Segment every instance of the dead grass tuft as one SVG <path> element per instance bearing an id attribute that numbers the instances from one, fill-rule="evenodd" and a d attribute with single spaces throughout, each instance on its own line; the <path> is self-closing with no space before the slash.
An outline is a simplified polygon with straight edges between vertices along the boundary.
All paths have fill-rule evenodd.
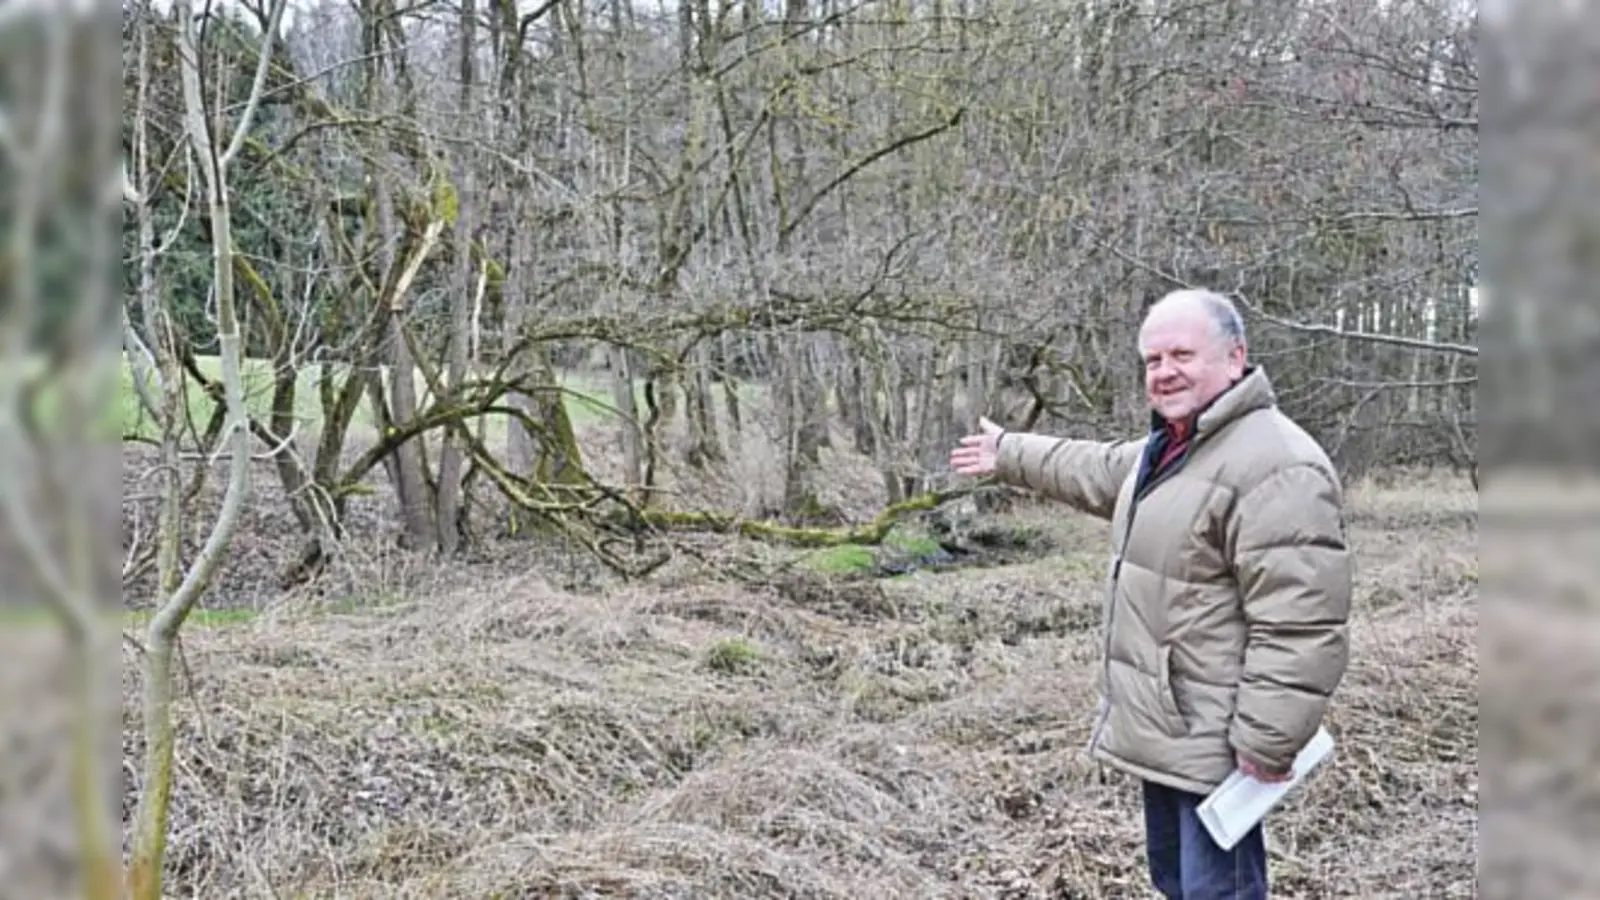
<path id="1" fill-rule="evenodd" d="M 754 835 L 683 824 L 648 824 L 609 828 L 588 834 L 516 839 L 469 855 L 462 862 L 460 875 L 429 879 L 416 896 L 588 897 L 609 896 L 664 898 L 784 896 L 798 898 L 851 898 L 865 896 L 938 896 L 935 884 L 912 868 L 900 872 L 876 870 L 854 878 L 816 867 L 810 855 L 788 852 Z"/>
<path id="2" fill-rule="evenodd" d="M 752 746 L 714 769 L 695 773 L 661 797 L 644 803 L 633 816 L 636 822 L 664 821 L 755 834 L 784 849 L 819 853 L 844 864 L 844 874 L 859 879 L 866 870 L 894 866 L 915 870 L 905 851 L 934 846 L 939 837 L 926 814 L 940 811 L 937 804 L 922 808 L 901 802 L 891 791 L 897 775 L 892 771 L 857 772 L 826 749 Z"/>

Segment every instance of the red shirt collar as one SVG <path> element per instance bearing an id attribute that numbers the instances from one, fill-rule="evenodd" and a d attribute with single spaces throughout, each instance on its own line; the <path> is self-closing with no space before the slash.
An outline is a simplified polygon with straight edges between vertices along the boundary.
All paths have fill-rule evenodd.
<path id="1" fill-rule="evenodd" d="M 1175 443 L 1187 440 L 1193 432 L 1193 419 L 1184 419 L 1178 421 L 1168 422 L 1165 426 L 1170 440 Z"/>

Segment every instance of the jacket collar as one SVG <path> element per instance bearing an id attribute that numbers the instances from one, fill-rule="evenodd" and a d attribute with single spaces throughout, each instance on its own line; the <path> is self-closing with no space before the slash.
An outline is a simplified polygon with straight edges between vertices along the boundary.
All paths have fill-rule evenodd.
<path id="1" fill-rule="evenodd" d="M 1174 427 L 1153 410 L 1151 414 L 1151 432 L 1167 431 L 1170 436 L 1180 439 L 1187 437 L 1202 437 L 1213 433 L 1235 420 L 1251 412 L 1276 405 L 1276 397 L 1268 376 L 1259 365 L 1246 366 L 1241 378 L 1186 420 Z"/>

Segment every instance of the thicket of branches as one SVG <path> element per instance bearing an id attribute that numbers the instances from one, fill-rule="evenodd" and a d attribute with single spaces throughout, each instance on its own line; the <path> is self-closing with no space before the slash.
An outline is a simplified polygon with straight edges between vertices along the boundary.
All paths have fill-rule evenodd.
<path id="1" fill-rule="evenodd" d="M 945 450 L 984 411 L 1011 426 L 1100 435 L 1143 428 L 1132 340 L 1143 306 L 1175 285 L 1201 284 L 1237 294 L 1249 314 L 1254 356 L 1270 370 L 1288 411 L 1312 428 L 1352 476 L 1382 462 L 1475 466 L 1478 70 L 1474 12 L 1450 0 L 1230 0 L 1201 4 L 1178 0 L 930 0 L 681 2 L 295 2 L 276 29 L 265 4 L 196 9 L 199 85 L 223 138 L 252 110 L 229 174 L 232 274 L 245 352 L 273 373 L 248 428 L 291 499 L 312 566 L 342 539 L 348 501 L 384 473 L 410 545 L 454 553 L 475 535 L 472 512 L 490 495 L 531 524 L 568 531 L 620 567 L 649 568 L 611 553 L 608 535 L 675 526 L 758 529 L 750 520 L 783 521 L 791 539 L 833 539 L 798 527 L 838 519 L 819 498 L 829 446 L 873 460 L 892 510 L 938 501 Z M 162 348 L 217 401 L 186 439 L 204 454 L 226 435 L 222 386 L 201 363 L 217 350 L 213 230 L 200 165 L 185 136 L 175 11 L 124 2 L 124 151 L 132 201 L 124 229 L 129 357 L 154 364 Z M 762 429 L 776 475 L 773 489 L 748 509 L 705 510 L 671 489 L 677 472 L 716 478 Z M 597 475 L 573 424 L 563 392 L 574 374 L 606 379 L 621 467 Z"/>

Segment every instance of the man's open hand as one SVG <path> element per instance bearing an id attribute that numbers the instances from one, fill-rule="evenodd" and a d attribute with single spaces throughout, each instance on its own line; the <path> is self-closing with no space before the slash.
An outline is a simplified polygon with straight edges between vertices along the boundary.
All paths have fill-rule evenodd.
<path id="1" fill-rule="evenodd" d="M 979 422 L 980 432 L 962 437 L 950 454 L 950 465 L 955 472 L 965 475 L 982 476 L 990 474 L 995 471 L 997 458 L 998 440 L 1004 429 L 982 416 Z"/>

